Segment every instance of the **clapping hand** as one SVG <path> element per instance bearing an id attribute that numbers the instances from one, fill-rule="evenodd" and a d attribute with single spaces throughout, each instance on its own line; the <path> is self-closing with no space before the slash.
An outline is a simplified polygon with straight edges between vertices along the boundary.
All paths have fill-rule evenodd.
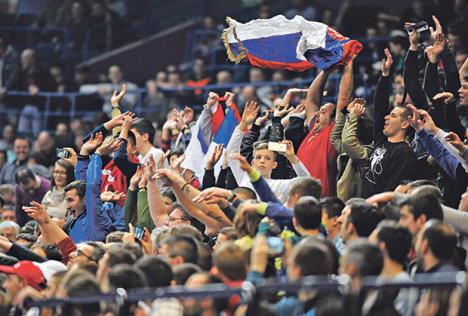
<path id="1" fill-rule="evenodd" d="M 105 191 L 100 194 L 100 198 L 102 202 L 114 202 L 122 200 L 126 198 L 126 196 L 123 192 L 119 192 Z"/>

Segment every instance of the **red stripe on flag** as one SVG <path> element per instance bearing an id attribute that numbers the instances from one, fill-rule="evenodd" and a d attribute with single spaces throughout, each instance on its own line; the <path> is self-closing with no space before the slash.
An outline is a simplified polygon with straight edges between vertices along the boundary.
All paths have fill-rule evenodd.
<path id="1" fill-rule="evenodd" d="M 289 63 L 279 62 L 267 61 L 254 56 L 250 54 L 247 54 L 247 56 L 251 65 L 263 68 L 278 69 L 286 69 L 294 71 L 298 71 L 302 72 L 315 67 L 315 65 L 307 61 L 303 61 L 296 63 Z"/>
<path id="2" fill-rule="evenodd" d="M 225 116 L 225 114 L 223 110 L 222 105 L 218 102 L 216 110 L 213 114 L 212 127 L 212 135 L 215 135 L 221 126 L 224 120 Z"/>

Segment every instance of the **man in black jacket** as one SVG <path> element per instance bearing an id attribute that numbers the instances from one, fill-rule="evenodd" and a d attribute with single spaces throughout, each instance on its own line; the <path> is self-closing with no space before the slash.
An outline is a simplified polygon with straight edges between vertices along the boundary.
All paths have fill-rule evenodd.
<path id="1" fill-rule="evenodd" d="M 392 191 L 400 184 L 401 180 L 408 179 L 413 179 L 417 163 L 417 159 L 415 154 L 406 141 L 406 137 L 410 128 L 410 124 L 408 118 L 412 113 L 408 107 L 402 105 L 394 107 L 388 114 L 389 106 L 390 82 L 390 69 L 393 62 L 390 52 L 386 48 L 385 52 L 387 59 L 382 64 L 382 75 L 379 81 L 376 92 L 374 102 L 374 147 L 368 159 L 360 169 L 363 183 L 363 192 L 365 197 L 378 193 L 388 191 Z"/>

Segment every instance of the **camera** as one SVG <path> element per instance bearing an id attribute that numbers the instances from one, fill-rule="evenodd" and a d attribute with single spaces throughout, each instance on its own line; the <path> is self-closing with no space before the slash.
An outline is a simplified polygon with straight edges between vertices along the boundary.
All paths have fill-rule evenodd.
<path id="1" fill-rule="evenodd" d="M 71 156 L 70 152 L 68 150 L 61 148 L 56 148 L 56 156 L 59 158 L 70 158 Z"/>

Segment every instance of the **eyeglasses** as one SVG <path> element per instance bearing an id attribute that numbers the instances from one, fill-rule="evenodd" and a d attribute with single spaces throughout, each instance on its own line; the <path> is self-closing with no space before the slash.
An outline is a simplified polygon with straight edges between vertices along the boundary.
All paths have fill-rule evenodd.
<path id="1" fill-rule="evenodd" d="M 166 219 L 170 222 L 173 222 L 179 220 L 187 220 L 184 218 L 178 218 L 172 217 L 168 217 L 168 219 Z"/>
<path id="2" fill-rule="evenodd" d="M 79 255 L 86 257 L 89 260 L 95 262 L 97 261 L 93 258 L 85 254 L 82 250 L 78 249 L 77 249 L 75 253 L 76 256 L 80 256 Z"/>

